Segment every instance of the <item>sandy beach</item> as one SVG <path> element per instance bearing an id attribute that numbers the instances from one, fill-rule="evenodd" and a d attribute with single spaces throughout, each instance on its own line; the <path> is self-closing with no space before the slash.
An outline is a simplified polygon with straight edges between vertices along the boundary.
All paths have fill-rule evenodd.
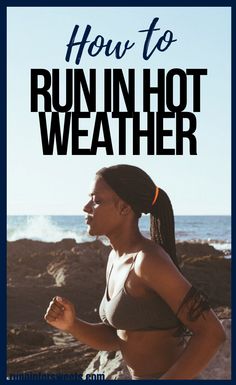
<path id="1" fill-rule="evenodd" d="M 8 243 L 7 252 L 7 297 L 8 343 L 8 375 L 16 373 L 83 373 L 91 364 L 92 360 L 97 359 L 97 351 L 81 344 L 68 335 L 50 327 L 42 318 L 49 303 L 54 296 L 59 295 L 66 297 L 74 303 L 79 317 L 91 322 L 99 321 L 97 309 L 105 288 L 105 267 L 110 248 L 99 241 L 78 244 L 74 239 L 65 239 L 60 242 L 50 243 L 23 239 Z M 211 304 L 223 322 L 227 322 L 227 340 L 220 353 L 225 360 L 218 358 L 217 363 L 211 362 L 204 378 L 230 379 L 230 355 L 229 348 L 230 344 L 231 290 L 231 260 L 222 252 L 205 243 L 187 242 L 177 243 L 177 253 L 183 273 L 192 283 L 207 294 Z M 107 357 L 106 366 L 110 368 L 115 359 L 113 374 L 105 377 L 114 379 L 118 378 L 115 373 L 119 371 L 116 366 L 121 357 Z"/>

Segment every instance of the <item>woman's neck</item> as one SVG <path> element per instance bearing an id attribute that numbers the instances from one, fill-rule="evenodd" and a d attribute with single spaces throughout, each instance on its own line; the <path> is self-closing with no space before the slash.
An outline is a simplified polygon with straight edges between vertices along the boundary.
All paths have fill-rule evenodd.
<path id="1" fill-rule="evenodd" d="M 138 227 L 138 225 L 134 225 L 132 226 L 125 226 L 125 228 L 120 229 L 115 233 L 114 233 L 109 236 L 108 237 L 110 241 L 110 243 L 113 249 L 120 258 L 122 255 L 131 253 L 136 252 L 140 249 L 141 245 L 145 239 L 141 233 Z"/>

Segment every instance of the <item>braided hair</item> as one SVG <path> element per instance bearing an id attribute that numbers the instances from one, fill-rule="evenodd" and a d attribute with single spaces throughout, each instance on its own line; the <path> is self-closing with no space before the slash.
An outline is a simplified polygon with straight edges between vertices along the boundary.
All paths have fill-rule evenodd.
<path id="1" fill-rule="evenodd" d="M 172 206 L 169 198 L 165 191 L 160 188 L 157 188 L 155 184 L 148 174 L 138 167 L 124 164 L 120 164 L 109 167 L 105 167 L 99 170 L 95 175 L 102 177 L 106 182 L 119 197 L 131 206 L 138 218 L 144 213 L 146 214 L 150 213 L 150 234 L 153 241 L 161 245 L 170 256 L 177 267 L 178 263 L 176 252 L 174 222 L 174 218 Z"/>

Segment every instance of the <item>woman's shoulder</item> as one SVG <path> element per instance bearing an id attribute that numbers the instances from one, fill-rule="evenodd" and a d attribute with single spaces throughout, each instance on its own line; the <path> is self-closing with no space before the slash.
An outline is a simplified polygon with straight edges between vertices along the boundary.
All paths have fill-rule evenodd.
<path id="1" fill-rule="evenodd" d="M 140 261 L 141 262 L 145 262 L 152 261 L 153 258 L 156 261 L 160 261 L 158 262 L 171 260 L 170 256 L 168 254 L 160 244 L 158 244 L 153 241 L 149 239 L 145 239 L 145 241 L 144 241 L 141 249 L 137 256 Z"/>
<path id="2" fill-rule="evenodd" d="M 164 269 L 168 268 L 168 266 L 173 267 L 173 262 L 171 258 L 168 253 L 164 250 L 162 246 L 148 239 L 143 243 L 143 247 L 137 255 L 135 263 L 136 272 L 142 275 L 147 273 L 150 270 L 155 270 L 160 273 Z"/>
<path id="3" fill-rule="evenodd" d="M 168 298 L 172 298 L 172 294 L 180 289 L 182 290 L 180 296 L 182 300 L 183 295 L 189 287 L 190 286 L 170 257 L 161 246 L 161 245 L 149 243 L 146 246 L 137 256 L 135 263 L 135 273 L 147 287 L 152 289 L 156 292 L 168 302 Z M 170 300 L 172 304 L 172 299 Z"/>

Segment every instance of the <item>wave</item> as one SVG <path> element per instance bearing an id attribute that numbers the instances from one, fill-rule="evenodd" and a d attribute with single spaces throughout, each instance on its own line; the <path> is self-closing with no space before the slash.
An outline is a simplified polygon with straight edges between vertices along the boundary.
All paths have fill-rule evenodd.
<path id="1" fill-rule="evenodd" d="M 89 235 L 78 230 L 65 229 L 56 224 L 51 217 L 45 216 L 33 216 L 31 217 L 26 217 L 23 223 L 19 223 L 19 226 L 8 226 L 7 234 L 7 238 L 9 241 L 13 241 L 21 239 L 27 239 L 43 241 L 48 242 L 57 242 L 63 240 L 61 239 L 70 238 L 75 239 L 77 243 L 88 241 L 94 238 L 87 236 Z"/>

